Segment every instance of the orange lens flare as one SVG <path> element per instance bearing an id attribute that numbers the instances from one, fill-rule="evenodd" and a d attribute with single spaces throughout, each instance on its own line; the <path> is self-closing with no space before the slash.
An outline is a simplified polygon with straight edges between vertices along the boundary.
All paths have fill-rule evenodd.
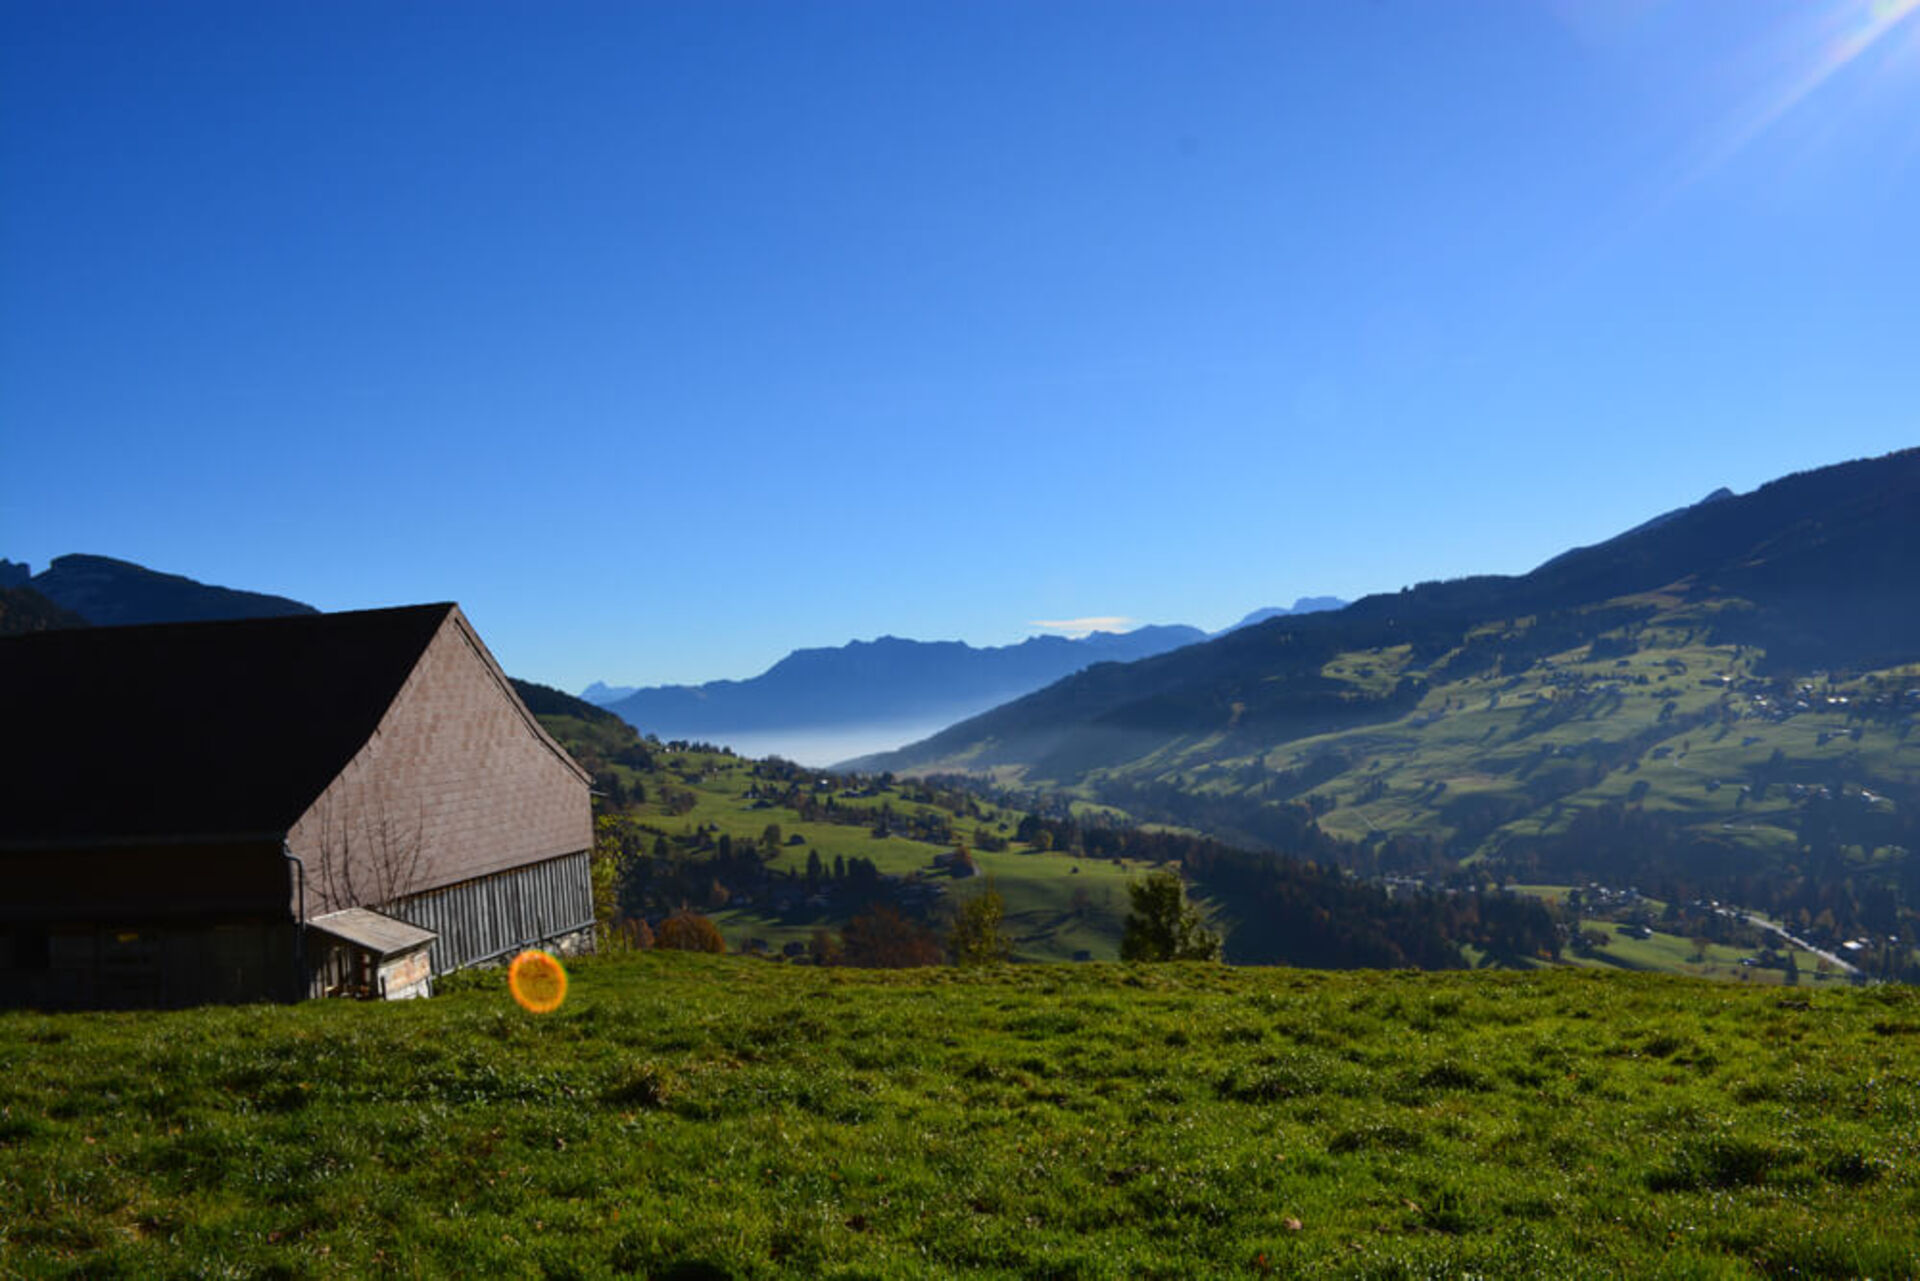
<path id="1" fill-rule="evenodd" d="M 565 999 L 568 983 L 566 972 L 559 961 L 547 952 L 536 949 L 529 949 L 516 956 L 509 966 L 508 981 L 510 992 L 517 1003 L 532 1013 L 543 1014 L 557 1009 Z"/>

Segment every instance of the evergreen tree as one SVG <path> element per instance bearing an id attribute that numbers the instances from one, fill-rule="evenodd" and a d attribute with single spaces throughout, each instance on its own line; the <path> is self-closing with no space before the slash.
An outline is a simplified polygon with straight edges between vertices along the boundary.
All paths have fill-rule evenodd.
<path id="1" fill-rule="evenodd" d="M 1004 902 L 993 879 L 989 877 L 984 891 L 966 900 L 960 907 L 948 940 L 949 951 L 955 965 L 970 966 L 1003 963 L 1011 959 L 1011 941 L 1003 930 Z"/>
<path id="2" fill-rule="evenodd" d="M 1162 868 L 1149 874 L 1145 880 L 1128 884 L 1132 910 L 1125 925 L 1120 951 L 1123 961 L 1216 960 L 1221 956 L 1220 937 L 1204 926 L 1200 913 L 1187 899 L 1178 873 Z"/>

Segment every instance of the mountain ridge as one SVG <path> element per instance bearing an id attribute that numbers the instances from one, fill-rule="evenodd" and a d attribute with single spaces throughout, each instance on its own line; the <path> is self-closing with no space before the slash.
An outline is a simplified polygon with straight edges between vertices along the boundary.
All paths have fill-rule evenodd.
<path id="1" fill-rule="evenodd" d="M 1837 655 L 1853 662 L 1876 662 L 1920 651 L 1920 606 L 1899 590 L 1907 571 L 1920 570 L 1920 448 L 1783 477 L 1744 495 L 1710 499 L 1644 523 L 1610 540 L 1553 557 L 1526 575 L 1462 577 L 1364 598 L 1337 612 L 1271 619 L 1175 653 L 1150 657 L 1124 668 L 1088 670 L 905 748 L 849 763 L 858 768 L 908 770 L 964 755 L 983 766 L 1049 763 L 1078 727 L 1088 732 L 1063 771 L 1070 778 L 1086 760 L 1121 758 L 1171 734 L 1221 726 L 1277 670 L 1291 671 L 1295 711 L 1311 708 L 1315 692 L 1335 700 L 1322 710 L 1360 713 L 1361 701 L 1313 685 L 1320 665 L 1341 650 L 1409 643 L 1452 650 L 1465 630 L 1491 618 L 1593 608 L 1640 593 L 1667 591 L 1674 602 L 1709 609 L 1724 634 L 1751 643 L 1769 640 L 1783 660 L 1806 661 Z M 1097 753 L 1083 740 L 1092 735 L 1108 740 Z"/>
<path id="2" fill-rule="evenodd" d="M 685 685 L 619 687 L 596 681 L 580 692 L 583 699 L 613 711 L 645 732 L 670 740 L 800 729 L 809 731 L 868 725 L 924 725 L 958 720 L 1014 698 L 1086 666 L 1108 662 L 1128 662 L 1210 639 L 1202 629 L 1181 625 L 1149 625 L 1126 632 L 1094 632 L 1078 639 L 1046 634 L 1005 646 L 974 646 L 962 641 L 923 641 L 887 635 L 834 647 L 810 647 L 792 651 L 758 676 Z M 1215 637 L 1275 616 L 1290 616 L 1344 605 L 1337 597 L 1301 597 L 1291 606 L 1256 610 Z"/>
<path id="3" fill-rule="evenodd" d="M 1147 626 L 1128 633 L 1096 633 L 1080 639 L 1041 635 L 1007 647 L 975 647 L 960 641 L 916 641 L 892 636 L 792 651 L 759 676 L 687 686 L 650 687 L 602 705 L 641 730 L 669 740 L 790 728 L 959 719 L 1093 663 L 1130 660 L 1206 639 L 1197 627 Z"/>
<path id="4" fill-rule="evenodd" d="M 1207 643 L 1130 664 L 1094 667 L 903 749 L 851 761 L 845 769 L 910 777 L 969 776 L 990 795 L 1054 796 L 1213 836 L 1230 844 L 1336 863 L 1361 875 L 1635 889 L 1672 911 L 1731 903 L 1784 922 L 1817 947 L 1874 951 L 1874 973 L 1905 972 L 1920 916 L 1920 592 L 1920 449 L 1787 476 L 1745 494 L 1703 503 L 1513 577 L 1464 578 L 1364 599 L 1337 614 L 1273 620 Z"/>
<path id="5" fill-rule="evenodd" d="M 162 622 L 208 621 L 318 613 L 316 607 L 285 597 L 212 585 L 180 575 L 160 572 L 129 561 L 99 555 L 74 553 L 56 557 L 42 573 L 26 577 L 29 566 L 10 561 L 0 562 L 10 586 L 26 586 L 55 605 L 100 627 Z"/>

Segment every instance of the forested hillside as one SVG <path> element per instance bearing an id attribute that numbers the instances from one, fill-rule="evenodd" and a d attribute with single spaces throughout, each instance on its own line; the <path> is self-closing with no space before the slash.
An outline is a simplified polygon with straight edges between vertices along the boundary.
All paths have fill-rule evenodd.
<path id="1" fill-rule="evenodd" d="M 1156 866 L 1179 866 L 1225 933 L 1229 961 L 1326 966 L 1456 968 L 1473 956 L 1526 965 L 1558 957 L 1563 939 L 1557 914 L 1539 900 L 1480 888 L 1396 894 L 1310 861 L 1239 849 L 1193 834 L 1141 828 L 1114 811 L 1061 812 L 1049 818 L 942 782 L 827 775 L 777 760 L 751 761 L 705 745 L 644 740 L 615 716 L 557 691 L 518 681 L 515 686 L 543 723 L 596 777 L 604 890 L 615 913 L 607 923 L 617 935 L 621 921 L 646 922 L 648 934 L 684 907 L 710 916 L 732 947 L 831 960 L 850 924 L 884 907 L 923 941 L 864 959 L 881 964 L 937 961 L 956 906 L 991 886 L 1003 896 L 1016 957 L 1025 960 L 1112 959 L 1129 910 L 1128 885 Z"/>
<path id="2" fill-rule="evenodd" d="M 1172 655 L 1083 673 L 863 768 L 960 773 L 1069 795 L 1208 832 L 1226 841 L 1331 860 L 1364 872 L 1441 878 L 1460 868 L 1511 880 L 1635 885 L 1668 901 L 1725 900 L 1768 911 L 1835 945 L 1864 938 L 1908 958 L 1920 927 L 1920 737 L 1920 513 L 1920 450 L 1784 478 L 1748 495 L 1706 501 L 1597 546 L 1561 555 L 1525 577 L 1464 579 L 1365 599 L 1338 613 L 1272 621 Z"/>

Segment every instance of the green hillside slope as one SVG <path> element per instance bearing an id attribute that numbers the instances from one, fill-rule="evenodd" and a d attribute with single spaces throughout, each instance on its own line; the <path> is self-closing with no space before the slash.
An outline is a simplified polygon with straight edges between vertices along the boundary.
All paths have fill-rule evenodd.
<path id="1" fill-rule="evenodd" d="M 781 1277 L 1074 1276 L 1894 1277 L 1920 1275 L 1919 998 L 1895 988 L 1782 994 L 1642 976 L 1333 974 L 1217 967 L 1019 967 L 991 972 L 822 970 L 740 959 L 654 954 L 576 966 L 566 1004 L 542 1018 L 513 1006 L 496 971 L 431 1001 L 0 1019 L 0 1274 Z"/>
<path id="2" fill-rule="evenodd" d="M 643 920 L 654 926 L 682 907 L 708 914 L 734 950 L 820 951 L 878 905 L 894 910 L 939 942 L 961 905 L 991 888 L 1002 897 L 1014 958 L 1025 961 L 1114 959 L 1130 908 L 1128 886 L 1155 866 L 1179 866 L 1225 939 L 1232 962 L 1349 967 L 1458 968 L 1473 957 L 1511 964 L 1551 960 L 1560 952 L 1559 915 L 1536 900 L 1495 891 L 1391 893 L 1332 868 L 1266 852 L 1240 850 L 1191 834 L 1141 828 L 1113 809 L 1046 802 L 1051 819 L 941 783 L 821 774 L 777 760 L 753 761 L 700 745 L 643 740 L 619 719 L 554 690 L 515 683 L 547 728 L 595 777 L 599 836 L 595 867 L 605 926 Z"/>
<path id="3" fill-rule="evenodd" d="M 1602 545 L 1569 553 L 1518 579 L 1467 579 L 1364 600 L 1338 614 L 1277 621 L 1156 660 L 1097 668 L 865 766 L 923 773 L 949 772 L 1055 790 L 1248 844 L 1333 858 L 1362 871 L 1438 875 L 1464 864 L 1521 880 L 1655 882 L 1662 898 L 1726 898 L 1793 918 L 1835 945 L 1856 934 L 1913 945 L 1920 894 L 1920 738 L 1920 593 L 1920 450 L 1783 479 L 1752 494 L 1705 503 Z"/>

